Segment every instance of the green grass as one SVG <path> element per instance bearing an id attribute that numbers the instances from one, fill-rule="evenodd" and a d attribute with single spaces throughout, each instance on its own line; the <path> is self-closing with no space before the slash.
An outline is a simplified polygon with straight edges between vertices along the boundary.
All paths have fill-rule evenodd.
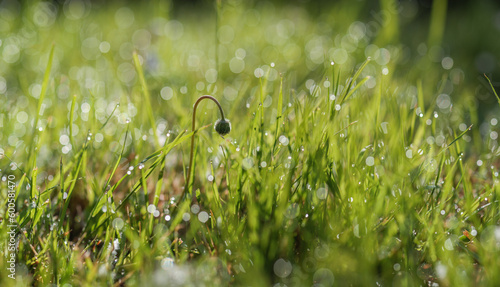
<path id="1" fill-rule="evenodd" d="M 116 4 L 51 6 L 42 2 L 20 9 L 0 8 L 4 16 L 0 50 L 0 101 L 1 195 L 0 222 L 0 285 L 117 286 L 313 286 L 422 286 L 436 283 L 442 286 L 497 286 L 500 282 L 500 204 L 497 96 L 493 77 L 484 88 L 489 109 L 479 109 L 476 94 L 480 82 L 461 76 L 476 74 L 465 69 L 470 59 L 455 57 L 453 49 L 436 60 L 433 52 L 419 54 L 416 47 L 405 45 L 406 14 L 391 15 L 390 23 L 400 23 L 401 27 L 381 26 L 379 33 L 369 35 L 363 28 L 372 18 L 367 4 L 341 2 L 318 11 L 307 6 L 219 0 L 195 12 L 157 2 L 123 8 Z M 16 280 L 8 278 L 7 192 L 9 175 L 15 175 L 17 261 Z M 424 32 L 419 42 L 446 43 L 446 1 L 437 1 L 431 17 L 431 33 L 426 19 L 418 19 Z M 217 105 L 205 100 L 198 106 L 196 132 L 190 132 L 193 103 L 207 93 L 218 99 L 233 127 L 224 139 L 212 129 L 220 114 Z M 188 172 L 197 203 L 181 198 Z M 373 11 L 391 11 L 395 1 L 383 1 Z M 195 143 L 193 171 L 188 170 L 191 138 Z M 445 56 L 453 57 L 453 68 L 446 69 Z"/>

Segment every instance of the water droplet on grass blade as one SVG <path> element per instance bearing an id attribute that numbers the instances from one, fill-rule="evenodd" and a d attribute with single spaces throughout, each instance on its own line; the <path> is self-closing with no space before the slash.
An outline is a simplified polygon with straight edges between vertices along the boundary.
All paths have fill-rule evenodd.
<path id="1" fill-rule="evenodd" d="M 389 123 L 387 122 L 382 122 L 381 125 L 382 130 L 384 134 L 388 134 L 388 127 Z"/>
<path id="2" fill-rule="evenodd" d="M 454 250 L 453 242 L 452 242 L 451 238 L 449 238 L 445 241 L 444 245 L 445 249 L 446 249 L 450 251 Z"/>
<path id="3" fill-rule="evenodd" d="M 405 154 L 407 158 L 411 159 L 413 156 L 413 151 L 410 149 L 408 149 Z"/>
<path id="4" fill-rule="evenodd" d="M 355 237 L 360 238 L 359 229 L 359 224 L 355 224 L 353 227 L 353 233 Z"/>

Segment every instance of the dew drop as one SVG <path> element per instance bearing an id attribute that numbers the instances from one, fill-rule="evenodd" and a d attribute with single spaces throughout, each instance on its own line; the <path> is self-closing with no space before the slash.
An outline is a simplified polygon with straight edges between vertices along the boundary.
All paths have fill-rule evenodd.
<path id="1" fill-rule="evenodd" d="M 318 198 L 318 199 L 323 200 L 327 198 L 328 193 L 326 189 L 324 188 L 319 188 L 316 192 L 316 194 Z"/>
<path id="2" fill-rule="evenodd" d="M 124 227 L 124 220 L 120 218 L 115 218 L 112 223 L 112 225 L 115 229 L 120 230 Z"/>
<path id="3" fill-rule="evenodd" d="M 209 217 L 208 213 L 204 211 L 203 211 L 198 214 L 198 220 L 203 223 L 206 223 L 208 221 Z"/>
<path id="4" fill-rule="evenodd" d="M 285 259 L 280 258 L 274 263 L 273 270 L 276 276 L 281 277 L 279 278 L 284 278 L 288 277 L 291 273 L 292 269 L 292 264 L 288 261 L 283 260 Z"/>
<path id="5" fill-rule="evenodd" d="M 156 206 L 152 204 L 151 204 L 147 207 L 147 211 L 150 213 L 152 213 L 156 210 Z"/>
<path id="6" fill-rule="evenodd" d="M 286 136 L 282 135 L 279 138 L 280 143 L 285 146 L 287 146 L 289 144 L 289 140 Z"/>
<path id="7" fill-rule="evenodd" d="M 195 204 L 191 206 L 191 212 L 195 214 L 198 214 L 200 211 L 200 206 L 196 204 Z"/>

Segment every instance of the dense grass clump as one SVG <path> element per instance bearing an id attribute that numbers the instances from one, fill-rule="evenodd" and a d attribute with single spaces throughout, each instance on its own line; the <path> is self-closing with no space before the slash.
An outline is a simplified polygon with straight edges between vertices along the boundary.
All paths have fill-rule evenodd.
<path id="1" fill-rule="evenodd" d="M 499 106 L 494 81 L 467 70 L 470 60 L 446 44 L 446 1 L 435 1 L 429 18 L 417 14 L 419 5 L 380 0 L 380 6 L 347 0 L 324 6 L 229 0 L 196 8 L 158 1 L 128 6 L 80 1 L 40 2 L 30 5 L 7 1 L 0 8 L 0 167 L 2 175 L 0 201 L 0 286 L 229 286 L 425 286 L 498 286 L 500 265 Z M 416 24 L 423 24 L 409 41 L 404 32 Z M 9 278 L 10 254 L 15 258 L 15 279 Z M 488 65 L 481 53 L 477 66 L 481 69 Z M 488 4 L 477 4 L 477 11 L 490 11 Z M 208 95 L 219 102 L 196 100 Z M 11 237 L 16 248 L 9 250 Z"/>

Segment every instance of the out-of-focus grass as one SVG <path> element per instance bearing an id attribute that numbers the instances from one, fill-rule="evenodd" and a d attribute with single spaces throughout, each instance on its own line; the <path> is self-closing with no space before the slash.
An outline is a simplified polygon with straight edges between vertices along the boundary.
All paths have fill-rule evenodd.
<path id="1" fill-rule="evenodd" d="M 437 283 L 445 286 L 498 285 L 500 261 L 498 106 L 477 109 L 496 100 L 492 87 L 475 71 L 469 71 L 472 62 L 481 73 L 496 72 L 495 51 L 486 50 L 473 59 L 456 50 L 448 38 L 454 26 L 441 20 L 444 7 L 425 18 L 425 8 L 409 2 L 381 1 L 379 7 L 371 3 L 344 1 L 318 8 L 314 3 L 302 6 L 286 3 L 222 1 L 189 11 L 163 1 L 125 5 L 69 1 L 61 5 L 46 1 L 24 6 L 7 0 L 0 9 L 1 28 L 0 63 L 0 135 L 2 187 L 0 216 L 6 218 L 8 174 L 15 175 L 17 187 L 16 282 L 7 277 L 7 261 L 0 261 L 1 286 L 21 284 L 163 286 L 286 285 L 290 286 L 377 285 L 411 286 Z M 179 199 L 187 172 L 192 106 L 197 98 L 207 93 L 219 99 L 233 128 L 225 139 L 207 126 L 218 118 L 216 105 L 204 102 L 199 106 L 193 184 L 198 203 Z M 0 224 L 0 252 L 7 257 L 7 220 Z M 490 11 L 488 4 L 477 4 L 476 11 Z M 417 31 L 410 40 L 405 31 Z M 457 34 L 457 42 L 467 38 Z M 452 20 L 460 11 L 446 17 Z"/>

